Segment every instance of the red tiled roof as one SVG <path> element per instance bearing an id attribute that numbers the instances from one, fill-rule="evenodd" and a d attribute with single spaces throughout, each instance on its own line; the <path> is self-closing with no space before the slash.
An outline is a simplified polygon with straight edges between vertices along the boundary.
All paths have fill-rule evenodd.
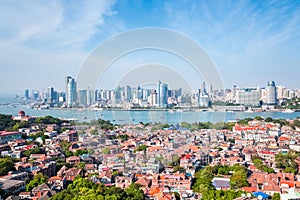
<path id="1" fill-rule="evenodd" d="M 19 132 L 10 132 L 4 131 L 0 131 L 0 136 L 1 136 L 11 135 L 20 134 Z"/>
<path id="2" fill-rule="evenodd" d="M 243 187 L 242 189 L 243 191 L 251 193 L 256 191 L 258 190 L 254 187 Z"/>

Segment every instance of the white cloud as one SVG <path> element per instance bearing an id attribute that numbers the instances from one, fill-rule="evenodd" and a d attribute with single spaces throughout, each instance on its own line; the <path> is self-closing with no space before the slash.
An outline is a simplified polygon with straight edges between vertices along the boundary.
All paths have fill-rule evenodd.
<path id="1" fill-rule="evenodd" d="M 80 1 L 60 1 L 56 0 L 46 1 L 31 0 L 25 1 L 11 0 L 5 1 L 0 1 L 0 61 L 0 74 L 4 76 L 0 80 L 0 93 L 7 93 L 20 91 L 26 88 L 35 89 L 42 89 L 49 86 L 53 86 L 59 90 L 63 89 L 64 80 L 64 76 L 69 75 L 76 76 L 82 63 L 86 57 L 88 52 L 84 48 L 92 37 L 97 34 L 100 28 L 105 25 L 105 16 L 109 16 L 115 14 L 112 8 L 115 2 L 108 0 L 91 1 L 86 0 Z"/>
<path id="2" fill-rule="evenodd" d="M 66 2 L 62 1 L 2 1 L 0 8 L 0 18 L 5 19 L 0 21 L 0 40 L 10 41 L 13 44 L 23 45 L 36 48 L 49 49 L 57 50 L 57 48 L 68 49 L 83 47 L 88 40 L 98 31 L 99 27 L 104 24 L 104 16 L 113 14 L 114 12 L 110 9 L 114 5 L 114 1 L 103 1 L 70 1 Z"/>

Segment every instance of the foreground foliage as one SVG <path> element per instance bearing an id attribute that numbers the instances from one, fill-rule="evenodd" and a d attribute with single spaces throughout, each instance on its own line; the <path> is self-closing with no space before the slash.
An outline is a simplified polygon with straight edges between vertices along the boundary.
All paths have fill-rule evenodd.
<path id="1" fill-rule="evenodd" d="M 6 175 L 8 172 L 13 170 L 14 168 L 14 164 L 12 159 L 8 157 L 4 157 L 6 158 L 0 158 L 0 176 Z"/>
<path id="2" fill-rule="evenodd" d="M 33 188 L 38 186 L 44 183 L 46 183 L 47 177 L 42 174 L 43 173 L 39 173 L 33 177 L 35 178 L 29 182 L 26 186 L 26 191 L 31 191 Z"/>
<path id="3" fill-rule="evenodd" d="M 212 167 L 208 166 L 202 170 L 197 172 L 195 175 L 196 181 L 195 179 L 195 183 L 193 186 L 193 192 L 197 192 L 202 194 L 202 199 L 205 200 L 212 200 L 210 199 L 219 200 L 225 199 L 228 200 L 232 200 L 238 197 L 241 197 L 242 191 L 229 190 L 225 191 L 216 190 L 212 185 L 212 181 L 214 177 L 214 173 L 218 173 L 225 174 L 229 173 L 230 170 L 234 171 L 233 175 L 230 182 L 231 187 L 235 189 L 235 188 L 239 188 L 248 185 L 247 178 L 247 171 L 244 167 L 237 165 L 232 166 L 234 167 L 224 166 L 219 165 L 215 167 Z"/>
<path id="4" fill-rule="evenodd" d="M 297 159 L 299 155 L 300 154 L 293 152 L 289 152 L 289 153 L 285 155 L 283 154 L 276 154 L 275 157 L 276 167 L 283 170 L 286 173 L 294 173 L 294 174 L 298 173 L 298 166 L 294 159 Z"/>
<path id="5" fill-rule="evenodd" d="M 88 200 L 92 199 L 107 200 L 141 200 L 145 199 L 143 192 L 139 189 L 140 185 L 133 184 L 128 188 L 124 190 L 115 186 L 107 187 L 102 184 L 96 184 L 86 179 L 80 177 L 76 177 L 73 183 L 69 185 L 67 189 L 62 191 L 63 192 L 58 193 L 51 198 L 53 200 L 62 200 L 60 199 L 69 200 Z"/>

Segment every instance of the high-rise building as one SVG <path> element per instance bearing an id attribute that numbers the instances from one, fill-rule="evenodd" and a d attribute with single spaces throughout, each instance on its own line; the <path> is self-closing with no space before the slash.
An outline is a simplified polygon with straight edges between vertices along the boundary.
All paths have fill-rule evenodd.
<path id="1" fill-rule="evenodd" d="M 51 103 L 55 100 L 55 92 L 53 87 L 48 87 L 47 90 L 47 96 L 46 97 L 48 102 Z"/>
<path id="2" fill-rule="evenodd" d="M 158 104 L 157 99 L 157 92 L 155 90 L 151 90 L 150 95 L 148 97 L 148 103 L 152 106 L 156 106 Z"/>
<path id="3" fill-rule="evenodd" d="M 200 89 L 201 95 L 206 95 L 207 93 L 206 88 L 206 84 L 204 80 L 201 84 L 201 88 Z"/>
<path id="4" fill-rule="evenodd" d="M 267 96 L 265 104 L 272 106 L 275 106 L 277 103 L 277 95 L 276 86 L 274 81 L 269 81 L 267 87 L 266 86 Z"/>
<path id="5" fill-rule="evenodd" d="M 129 86 L 124 86 L 126 87 L 122 87 L 121 90 L 121 101 L 124 102 L 130 102 L 131 100 L 132 95 L 131 92 L 131 87 Z"/>
<path id="6" fill-rule="evenodd" d="M 81 106 L 85 106 L 83 107 L 87 106 L 87 90 L 79 90 L 79 97 L 78 95 L 79 99 L 79 105 Z"/>
<path id="7" fill-rule="evenodd" d="M 148 100 L 148 96 L 149 97 L 151 93 L 151 89 L 143 89 L 143 100 Z"/>
<path id="8" fill-rule="evenodd" d="M 235 85 L 234 84 L 233 89 L 231 95 L 232 93 L 232 98 L 231 96 L 232 100 L 236 100 L 236 98 L 237 86 Z"/>
<path id="9" fill-rule="evenodd" d="M 260 103 L 260 91 L 256 88 L 244 88 L 240 89 L 237 89 L 236 92 L 236 103 L 238 104 L 250 106 L 258 106 Z"/>
<path id="10" fill-rule="evenodd" d="M 65 87 L 66 99 L 66 103 L 67 107 L 72 107 L 76 103 L 77 97 L 77 85 L 75 79 L 69 76 L 68 75 L 65 79 Z"/>
<path id="11" fill-rule="evenodd" d="M 277 86 L 277 99 L 280 100 L 284 99 L 285 98 L 285 94 L 286 88 L 283 86 Z"/>
<path id="12" fill-rule="evenodd" d="M 95 102 L 95 92 L 93 90 L 87 89 L 88 90 L 83 89 L 85 90 L 79 90 L 79 105 L 82 106 L 86 107 L 89 106 L 93 105 Z"/>
<path id="13" fill-rule="evenodd" d="M 168 99 L 167 97 L 168 85 L 159 81 L 157 87 L 157 102 L 159 107 L 166 107 L 167 105 L 167 99 Z"/>
<path id="14" fill-rule="evenodd" d="M 87 94 L 87 106 L 90 106 L 94 104 L 95 102 L 95 93 L 92 89 L 91 91 L 88 87 Z"/>
<path id="15" fill-rule="evenodd" d="M 29 97 L 29 89 L 26 89 L 24 95 L 24 96 L 27 100 Z"/>

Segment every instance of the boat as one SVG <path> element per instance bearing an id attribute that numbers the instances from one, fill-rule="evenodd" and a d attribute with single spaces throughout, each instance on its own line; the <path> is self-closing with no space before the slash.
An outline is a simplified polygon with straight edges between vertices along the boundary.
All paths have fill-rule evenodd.
<path id="1" fill-rule="evenodd" d="M 244 111 L 247 113 L 253 113 L 254 112 L 252 108 L 250 107 L 246 110 Z"/>
<path id="2" fill-rule="evenodd" d="M 294 113 L 294 111 L 290 109 L 286 109 L 281 112 L 283 113 Z"/>

